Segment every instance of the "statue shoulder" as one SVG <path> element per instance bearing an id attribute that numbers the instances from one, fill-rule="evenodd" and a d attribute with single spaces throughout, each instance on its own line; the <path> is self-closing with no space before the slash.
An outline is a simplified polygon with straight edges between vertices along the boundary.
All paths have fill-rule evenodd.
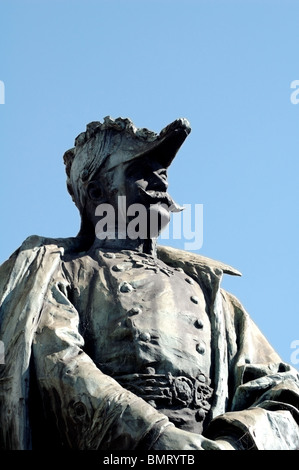
<path id="1" fill-rule="evenodd" d="M 33 235 L 26 238 L 18 248 L 11 254 L 9 258 L 0 265 L 0 292 L 7 287 L 7 280 L 12 276 L 18 278 L 25 274 L 26 270 L 30 265 L 40 254 L 47 257 L 47 254 L 51 253 L 55 253 L 59 256 L 70 253 L 76 253 L 80 251 L 80 244 L 77 238 L 51 238 L 37 235 Z"/>
<path id="2" fill-rule="evenodd" d="M 36 250 L 39 248 L 46 246 L 52 246 L 63 249 L 67 251 L 78 251 L 80 245 L 80 241 L 77 237 L 61 238 L 53 238 L 35 235 L 32 235 L 25 239 L 17 251 L 28 250 L 33 249 L 31 250 Z"/>
<path id="3" fill-rule="evenodd" d="M 229 265 L 198 254 L 189 252 L 182 250 L 166 246 L 159 245 L 157 251 L 158 257 L 164 262 L 169 265 L 173 267 L 180 267 L 186 270 L 191 269 L 207 271 L 213 271 L 217 275 L 224 273 L 232 275 L 241 276 L 241 273 L 237 270 Z"/>

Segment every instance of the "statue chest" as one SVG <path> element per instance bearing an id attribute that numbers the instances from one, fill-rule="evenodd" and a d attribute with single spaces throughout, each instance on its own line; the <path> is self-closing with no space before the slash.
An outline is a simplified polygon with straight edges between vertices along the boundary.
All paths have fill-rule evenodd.
<path id="1" fill-rule="evenodd" d="M 139 374 L 150 373 L 192 377 L 209 377 L 211 362 L 210 346 L 211 334 L 210 323 L 203 293 L 199 285 L 181 270 L 171 268 L 159 261 L 145 255 L 128 252 L 120 253 L 102 253 L 99 258 L 99 269 L 78 269 L 74 303 L 79 311 L 82 322 L 81 329 L 94 359 L 102 371 L 116 377 L 129 374 Z"/>

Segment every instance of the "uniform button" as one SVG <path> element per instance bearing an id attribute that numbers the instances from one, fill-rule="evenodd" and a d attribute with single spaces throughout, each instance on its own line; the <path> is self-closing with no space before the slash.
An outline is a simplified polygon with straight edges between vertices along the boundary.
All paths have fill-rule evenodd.
<path id="1" fill-rule="evenodd" d="M 201 320 L 197 319 L 196 319 L 194 323 L 194 326 L 199 329 L 202 329 L 203 327 L 203 322 Z"/>
<path id="2" fill-rule="evenodd" d="M 139 336 L 139 339 L 145 342 L 149 342 L 151 338 L 151 335 L 147 332 L 141 332 Z"/>
<path id="3" fill-rule="evenodd" d="M 198 304 L 199 302 L 199 300 L 197 296 L 191 296 L 191 298 L 190 298 L 193 303 Z"/>
<path id="4" fill-rule="evenodd" d="M 205 383 L 206 382 L 206 378 L 204 374 L 200 374 L 197 378 L 198 381 L 202 383 Z"/>
<path id="5" fill-rule="evenodd" d="M 199 343 L 196 345 L 196 349 L 199 354 L 203 355 L 205 352 L 205 345 L 203 343 Z"/>
<path id="6" fill-rule="evenodd" d="M 132 308 L 128 311 L 128 315 L 133 316 L 131 315 L 136 315 L 142 313 L 142 309 L 138 307 L 134 307 Z"/>
<path id="7" fill-rule="evenodd" d="M 132 264 L 127 262 L 119 264 L 113 266 L 112 269 L 113 271 L 117 272 L 121 272 L 130 270 L 132 268 Z"/>
<path id="8" fill-rule="evenodd" d="M 124 281 L 123 284 L 122 282 L 119 288 L 122 293 L 127 293 L 133 291 L 133 289 L 132 285 Z"/>
<path id="9" fill-rule="evenodd" d="M 191 278 L 185 278 L 185 281 L 189 283 L 191 285 L 195 284 L 194 283 L 194 280 Z"/>
<path id="10" fill-rule="evenodd" d="M 124 271 L 125 269 L 124 265 L 120 264 L 121 265 L 114 265 L 112 268 L 113 271 L 120 272 Z"/>

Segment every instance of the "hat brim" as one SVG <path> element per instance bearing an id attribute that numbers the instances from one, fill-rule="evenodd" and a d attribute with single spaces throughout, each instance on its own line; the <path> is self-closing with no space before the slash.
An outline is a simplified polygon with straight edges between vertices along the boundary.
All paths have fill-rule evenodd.
<path id="1" fill-rule="evenodd" d="M 164 168 L 168 168 L 172 162 L 183 143 L 191 131 L 190 123 L 185 119 L 177 119 L 161 131 L 156 140 L 151 147 L 151 148 L 135 156 L 134 158 L 148 158 L 153 159 L 161 164 Z"/>

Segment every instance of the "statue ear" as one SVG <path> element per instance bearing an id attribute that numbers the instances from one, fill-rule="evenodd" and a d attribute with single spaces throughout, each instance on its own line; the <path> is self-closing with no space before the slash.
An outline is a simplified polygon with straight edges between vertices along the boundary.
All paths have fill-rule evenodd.
<path id="1" fill-rule="evenodd" d="M 89 197 L 91 201 L 96 202 L 102 202 L 103 196 L 103 189 L 101 185 L 98 181 L 92 181 L 88 183 L 87 190 L 88 197 Z"/>

